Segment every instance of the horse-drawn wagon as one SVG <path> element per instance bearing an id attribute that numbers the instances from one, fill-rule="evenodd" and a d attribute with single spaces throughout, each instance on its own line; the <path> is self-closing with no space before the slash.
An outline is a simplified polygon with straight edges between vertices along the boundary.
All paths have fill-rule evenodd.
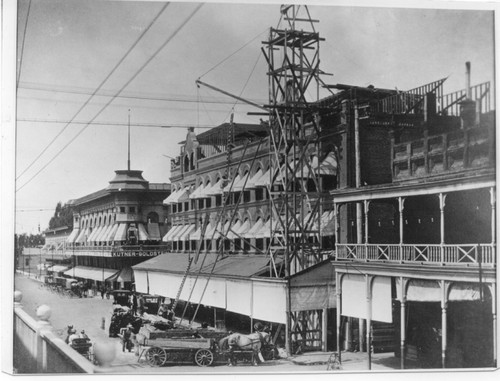
<path id="1" fill-rule="evenodd" d="M 219 339 L 226 335 L 227 333 L 203 329 L 198 330 L 179 328 L 169 329 L 165 331 L 159 330 L 149 324 L 140 329 L 139 333 L 136 338 L 137 344 L 139 347 L 139 362 L 143 356 L 151 366 L 163 366 L 168 363 L 173 364 L 193 363 L 202 367 L 209 366 L 217 362 L 221 361 L 218 351 L 217 343 Z"/>
<path id="2" fill-rule="evenodd" d="M 158 330 L 153 326 L 147 325 L 141 328 L 136 338 L 136 343 L 139 348 L 139 361 L 143 358 L 152 366 L 163 366 L 168 363 L 173 364 L 195 364 L 202 367 L 210 366 L 214 364 L 223 364 L 234 365 L 238 362 L 249 362 L 256 366 L 260 361 L 261 348 L 269 345 L 269 333 L 255 333 L 250 335 L 230 334 L 226 332 L 209 329 L 197 329 L 175 328 L 164 331 Z"/>

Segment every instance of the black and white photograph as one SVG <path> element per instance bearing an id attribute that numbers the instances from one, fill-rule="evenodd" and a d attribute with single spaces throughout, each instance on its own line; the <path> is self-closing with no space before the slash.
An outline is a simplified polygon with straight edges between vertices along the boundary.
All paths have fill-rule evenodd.
<path id="1" fill-rule="evenodd" d="M 495 46 L 498 2 L 426 1 L 250 1 L 2 0 L 1 135 L 2 371 L 14 375 L 232 375 L 393 375 L 476 372 L 498 377 L 496 125 Z"/>

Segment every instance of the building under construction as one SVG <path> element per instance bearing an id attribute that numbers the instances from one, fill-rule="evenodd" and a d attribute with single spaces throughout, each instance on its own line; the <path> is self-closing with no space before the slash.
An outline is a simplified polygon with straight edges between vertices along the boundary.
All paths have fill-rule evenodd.
<path id="1" fill-rule="evenodd" d="M 321 39 L 305 6 L 282 6 L 283 28 L 271 30 L 262 50 L 268 64 L 269 104 L 255 105 L 267 120 L 255 125 L 228 123 L 198 135 L 191 129 L 171 165 L 172 194 L 164 201 L 170 206 L 170 229 L 163 238 L 173 251 L 134 266 L 136 291 L 174 298 L 178 317 L 203 320 L 243 331 L 251 331 L 256 321 L 270 326 L 274 342 L 285 345 L 291 354 L 299 350 L 365 350 L 369 362 L 371 351 L 394 351 L 404 367 L 490 366 L 496 364 L 496 277 L 494 121 L 490 83 L 471 86 L 467 76 L 466 90 L 445 94 L 445 78 L 407 91 L 324 83 L 325 74 L 319 67 L 319 47 Z M 331 89 L 332 95 L 320 100 L 318 96 L 320 87 Z"/>

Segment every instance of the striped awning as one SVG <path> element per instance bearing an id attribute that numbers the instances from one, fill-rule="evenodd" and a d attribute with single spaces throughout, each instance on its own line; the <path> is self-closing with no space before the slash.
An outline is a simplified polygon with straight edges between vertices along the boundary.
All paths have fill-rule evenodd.
<path id="1" fill-rule="evenodd" d="M 240 220 L 238 220 L 231 228 L 227 234 L 227 238 L 229 239 L 233 239 L 240 238 L 234 233 L 238 233 L 239 234 L 238 230 L 241 228 L 242 224 Z"/>
<path id="2" fill-rule="evenodd" d="M 256 188 L 255 181 L 260 178 L 265 173 L 262 171 L 263 170 L 259 168 L 255 174 L 247 181 L 245 188 L 247 189 L 252 188 Z"/>
<path id="3" fill-rule="evenodd" d="M 127 238 L 127 224 L 123 223 L 120 223 L 118 226 L 117 230 L 112 240 L 115 241 L 125 241 Z"/>
<path id="4" fill-rule="evenodd" d="M 213 196 L 222 194 L 222 181 L 220 178 L 211 188 L 206 190 L 205 193 L 206 196 Z"/>
<path id="5" fill-rule="evenodd" d="M 101 232 L 95 237 L 95 241 L 97 242 L 101 242 L 106 240 L 105 239 L 107 235 L 112 227 L 112 225 L 105 225 L 101 230 Z"/>
<path id="6" fill-rule="evenodd" d="M 189 238 L 191 240 L 199 240 L 201 239 L 202 225 L 200 225 L 196 231 L 191 234 Z"/>
<path id="7" fill-rule="evenodd" d="M 264 222 L 262 218 L 259 218 L 252 226 L 252 227 L 248 229 L 245 233 L 241 234 L 244 238 L 255 238 L 255 234 L 264 226 Z M 249 222 L 248 220 L 244 222 L 249 226 Z"/>
<path id="8" fill-rule="evenodd" d="M 223 187 L 223 192 L 230 192 L 228 191 L 234 192 L 238 191 L 236 188 L 237 184 L 241 183 L 241 178 L 239 174 L 233 179 L 229 180 L 224 188 Z M 232 188 L 231 186 L 232 184 Z"/>
<path id="9" fill-rule="evenodd" d="M 253 187 L 266 187 L 270 185 L 270 171 L 269 169 L 262 173 L 260 169 L 250 181 Z M 257 178 L 257 173 L 258 175 L 259 171 L 261 172 L 261 176 Z"/>
<path id="10" fill-rule="evenodd" d="M 82 229 L 79 234 L 76 240 L 74 241 L 77 243 L 82 243 L 86 241 L 86 237 L 88 233 L 88 228 L 84 229 Z"/>
<path id="11" fill-rule="evenodd" d="M 185 229 L 182 233 L 178 235 L 177 240 L 185 241 L 190 240 L 190 234 L 194 232 L 195 230 L 195 226 L 196 225 L 192 224 L 187 226 L 189 227 Z"/>
<path id="12" fill-rule="evenodd" d="M 113 241 L 113 239 L 115 235 L 118 228 L 119 224 L 115 223 L 116 224 L 113 224 L 106 235 L 107 236 L 103 236 L 102 241 L 107 242 Z"/>
<path id="13" fill-rule="evenodd" d="M 177 232 L 177 231 L 183 227 L 183 225 L 172 226 L 171 228 L 166 234 L 163 238 L 162 241 L 166 242 L 171 241 L 172 241 L 171 236 Z"/>
<path id="14" fill-rule="evenodd" d="M 64 272 L 64 276 L 65 275 L 72 277 L 80 278 L 99 281 L 105 281 L 117 274 L 120 270 L 113 269 L 92 267 L 82 266 L 77 266 L 73 268 Z"/>
<path id="15" fill-rule="evenodd" d="M 147 241 L 149 240 L 149 236 L 143 224 L 138 224 L 138 240 L 141 241 Z"/>
<path id="16" fill-rule="evenodd" d="M 180 189 L 172 192 L 163 202 L 165 204 L 176 203 L 171 200 L 173 200 L 177 197 L 180 191 Z"/>
<path id="17" fill-rule="evenodd" d="M 78 228 L 74 228 L 68 237 L 66 241 L 68 243 L 74 243 L 79 234 L 80 230 Z"/>
<path id="18" fill-rule="evenodd" d="M 182 225 L 182 227 L 173 234 L 172 235 L 170 238 L 170 240 L 174 241 L 178 241 L 183 234 L 189 229 L 190 225 L 186 224 L 187 225 Z"/>

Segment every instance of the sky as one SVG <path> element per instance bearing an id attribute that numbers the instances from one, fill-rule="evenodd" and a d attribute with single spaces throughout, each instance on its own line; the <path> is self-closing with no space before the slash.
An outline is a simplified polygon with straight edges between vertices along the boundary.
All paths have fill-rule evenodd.
<path id="1" fill-rule="evenodd" d="M 124 60 L 120 60 L 159 13 L 165 3 L 150 2 L 83 0 L 18 0 L 17 68 L 18 74 L 17 93 L 15 231 L 33 233 L 46 229 L 57 202 L 66 202 L 106 187 L 117 169 L 127 169 L 127 128 L 129 109 L 131 125 L 131 167 L 142 171 L 146 180 L 156 183 L 169 183 L 171 158 L 178 155 L 189 125 L 198 133 L 228 121 L 233 109 L 236 123 L 258 123 L 260 116 L 247 116 L 247 112 L 256 110 L 210 89 L 195 86 L 196 79 L 262 104 L 268 102 L 266 64 L 259 50 L 271 27 L 278 27 L 280 4 L 237 4 L 205 3 L 198 9 L 199 3 L 170 3 Z M 444 92 L 448 93 L 465 88 L 465 61 L 471 61 L 473 84 L 494 80 L 493 11 L 483 10 L 423 9 L 381 7 L 323 6 L 310 4 L 309 9 L 312 18 L 318 19 L 317 29 L 325 40 L 320 47 L 321 69 L 330 75 L 322 77 L 327 84 L 338 83 L 406 90 L 446 77 Z M 121 63 L 98 92 L 78 114 L 93 92 L 119 62 Z M 327 96 L 328 92 L 322 89 L 320 96 Z M 112 97 L 122 89 L 120 96 Z M 72 118 L 74 122 L 65 127 Z"/>

